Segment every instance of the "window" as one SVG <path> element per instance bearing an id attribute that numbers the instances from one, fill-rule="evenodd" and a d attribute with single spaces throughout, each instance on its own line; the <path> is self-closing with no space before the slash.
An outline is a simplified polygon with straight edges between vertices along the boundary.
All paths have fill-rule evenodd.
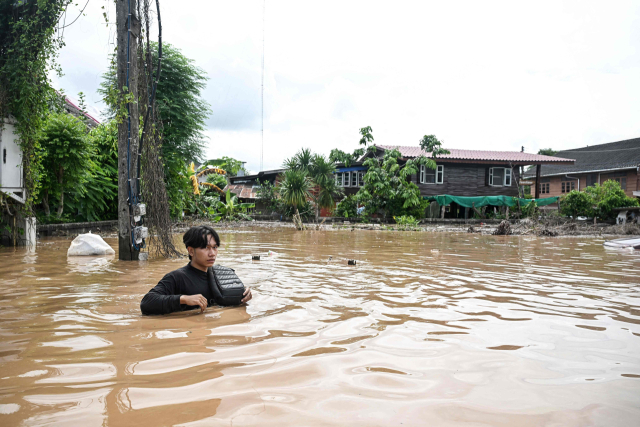
<path id="1" fill-rule="evenodd" d="M 587 174 L 586 185 L 589 186 L 594 186 L 598 181 L 598 175 L 597 173 Z"/>
<path id="2" fill-rule="evenodd" d="M 364 179 L 363 179 L 365 172 L 363 171 L 353 171 L 351 172 L 339 172 L 335 173 L 336 186 L 341 187 L 358 187 L 364 185 Z"/>
<path id="3" fill-rule="evenodd" d="M 511 186 L 512 182 L 512 172 L 510 168 L 499 168 L 495 167 L 489 169 L 489 186 Z"/>
<path id="4" fill-rule="evenodd" d="M 561 192 L 563 193 L 567 193 L 575 189 L 575 181 L 563 181 L 561 184 Z"/>
<path id="5" fill-rule="evenodd" d="M 550 183 L 541 183 L 540 186 L 540 193 L 543 194 L 549 194 L 550 190 L 549 192 L 550 187 Z"/>
<path id="6" fill-rule="evenodd" d="M 619 183 L 622 190 L 626 190 L 627 173 L 625 172 L 619 172 L 609 175 L 606 179 L 605 177 L 605 181 L 607 180 L 611 180 L 616 181 Z"/>
<path id="7" fill-rule="evenodd" d="M 443 184 L 444 170 L 444 165 L 438 165 L 436 169 L 431 169 L 421 164 L 420 169 L 420 183 L 427 184 Z"/>

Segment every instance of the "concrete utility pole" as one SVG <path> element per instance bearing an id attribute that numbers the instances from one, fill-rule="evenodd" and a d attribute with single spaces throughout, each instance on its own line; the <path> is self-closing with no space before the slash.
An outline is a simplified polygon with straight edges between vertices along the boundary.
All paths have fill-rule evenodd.
<path id="1" fill-rule="evenodd" d="M 132 192 L 135 192 L 139 184 L 136 167 L 139 138 L 139 121 L 137 80 L 138 68 L 137 56 L 138 52 L 138 39 L 140 35 L 140 20 L 135 15 L 138 0 L 116 0 L 117 54 L 117 89 L 122 96 L 132 93 L 133 101 L 127 104 L 119 105 L 118 108 L 128 109 L 130 121 L 126 116 L 118 125 L 118 226 L 119 260 L 138 260 L 139 250 L 134 249 L 131 242 L 131 223 L 129 201 L 129 189 L 128 185 L 130 179 Z M 128 87 L 128 92 L 123 88 Z"/>

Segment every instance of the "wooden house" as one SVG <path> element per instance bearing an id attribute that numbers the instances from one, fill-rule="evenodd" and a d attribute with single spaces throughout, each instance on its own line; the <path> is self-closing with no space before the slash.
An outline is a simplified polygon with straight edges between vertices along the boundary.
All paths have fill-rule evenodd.
<path id="1" fill-rule="evenodd" d="M 260 184 L 267 182 L 275 186 L 279 180 L 280 175 L 284 173 L 286 169 L 277 169 L 273 170 L 262 171 L 256 174 L 240 176 L 229 177 L 229 184 L 224 190 L 230 190 L 231 193 L 235 194 L 241 202 L 252 203 L 256 203 L 255 211 L 262 211 L 264 208 L 257 199 L 257 194 Z"/>
<path id="2" fill-rule="evenodd" d="M 516 197 L 520 194 L 517 186 L 527 184 L 521 180 L 524 166 L 548 164 L 557 165 L 573 165 L 573 159 L 569 158 L 547 156 L 523 152 L 449 149 L 450 154 L 438 156 L 436 169 L 421 167 L 419 171 L 409 178 L 419 187 L 422 196 L 450 195 L 467 197 L 488 196 L 509 196 Z M 375 156 L 381 159 L 386 150 L 396 149 L 401 153 L 400 164 L 422 155 L 430 156 L 430 153 L 426 153 L 418 146 L 375 145 L 376 149 L 375 154 L 367 153 L 363 158 L 347 167 L 341 164 L 337 165 L 336 183 L 345 190 L 345 194 L 355 194 L 363 184 L 363 178 L 367 168 L 363 164 L 367 157 Z M 456 217 L 464 214 L 454 206 L 446 211 Z"/>

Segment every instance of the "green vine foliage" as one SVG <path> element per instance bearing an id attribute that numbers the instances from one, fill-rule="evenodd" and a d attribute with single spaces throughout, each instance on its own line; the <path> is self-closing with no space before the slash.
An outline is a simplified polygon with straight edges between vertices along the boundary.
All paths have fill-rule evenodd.
<path id="1" fill-rule="evenodd" d="M 65 0 L 24 0 L 8 1 L 0 1 L 0 129 L 7 117 L 12 116 L 15 120 L 16 130 L 20 138 L 20 144 L 23 154 L 23 168 L 27 193 L 25 209 L 28 215 L 32 215 L 34 200 L 38 193 L 40 167 L 38 133 L 45 123 L 49 111 L 59 98 L 52 87 L 48 76 L 51 71 L 61 72 L 56 62 L 58 50 L 65 44 L 56 33 L 56 28 L 60 15 L 71 1 Z"/>

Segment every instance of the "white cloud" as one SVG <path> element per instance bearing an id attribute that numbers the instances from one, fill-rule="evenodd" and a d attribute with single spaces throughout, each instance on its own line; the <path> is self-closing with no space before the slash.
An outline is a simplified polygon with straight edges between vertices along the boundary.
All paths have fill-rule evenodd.
<path id="1" fill-rule="evenodd" d="M 564 149 L 640 136 L 640 82 L 640 5 L 636 2 L 561 1 L 535 2 L 417 2 L 327 1 L 322 3 L 267 1 L 265 18 L 264 169 L 276 168 L 303 146 L 328 155 L 331 148 L 356 149 L 359 127 L 372 125 L 377 143 L 412 145 L 424 134 L 436 134 L 448 147 L 518 150 L 522 144 L 530 153 L 544 147 Z M 177 46 L 211 77 L 204 95 L 215 113 L 208 121 L 210 141 L 208 156 L 228 155 L 248 161 L 248 168 L 257 172 L 260 166 L 260 85 L 262 50 L 262 1 L 193 1 L 189 3 L 162 2 L 163 40 Z M 98 8 L 106 2 L 95 4 L 80 27 L 69 27 L 61 61 L 67 75 L 60 82 L 71 94 L 83 89 L 91 103 L 96 103 L 95 87 L 106 66 L 113 36 L 101 23 Z"/>

